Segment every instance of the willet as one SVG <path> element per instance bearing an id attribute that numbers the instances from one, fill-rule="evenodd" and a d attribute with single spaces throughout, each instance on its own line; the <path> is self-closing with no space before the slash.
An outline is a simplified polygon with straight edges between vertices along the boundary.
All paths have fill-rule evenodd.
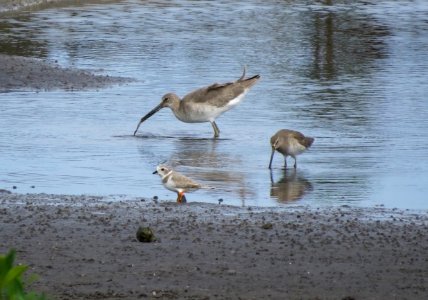
<path id="1" fill-rule="evenodd" d="M 283 154 L 285 162 L 284 166 L 287 167 L 287 156 L 290 156 L 294 158 L 294 168 L 297 168 L 297 161 L 296 156 L 302 153 L 308 149 L 312 145 L 314 138 L 310 137 L 306 137 L 301 133 L 297 131 L 285 129 L 280 130 L 271 137 L 270 142 L 272 148 L 272 152 L 269 165 L 269 170 L 271 167 L 275 151 L 277 151 L 282 154 Z"/>
<path id="2" fill-rule="evenodd" d="M 164 186 L 166 188 L 177 193 L 177 203 L 186 203 L 186 198 L 184 194 L 185 192 L 202 188 L 200 184 L 185 176 L 179 173 L 164 165 L 159 165 L 153 173 L 154 174 L 158 174 L 162 179 L 162 183 Z"/>
<path id="3" fill-rule="evenodd" d="M 163 96 L 160 104 L 143 117 L 141 119 L 134 133 L 134 137 L 141 124 L 161 109 L 168 106 L 173 112 L 178 120 L 188 123 L 210 122 L 214 130 L 214 138 L 219 137 L 220 131 L 215 121 L 221 114 L 229 110 L 240 103 L 251 87 L 259 80 L 260 76 L 258 75 L 245 79 L 245 67 L 242 75 L 237 81 L 222 84 L 216 83 L 206 87 L 200 88 L 186 95 L 180 100 L 179 96 L 173 93 L 168 93 Z"/>

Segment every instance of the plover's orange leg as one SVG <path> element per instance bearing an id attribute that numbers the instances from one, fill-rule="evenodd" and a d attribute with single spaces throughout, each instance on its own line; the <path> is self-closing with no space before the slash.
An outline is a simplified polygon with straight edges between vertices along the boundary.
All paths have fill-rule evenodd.
<path id="1" fill-rule="evenodd" d="M 183 197 L 185 202 L 186 201 L 185 199 L 184 192 L 179 192 L 178 195 L 177 199 L 177 203 L 183 203 Z"/>

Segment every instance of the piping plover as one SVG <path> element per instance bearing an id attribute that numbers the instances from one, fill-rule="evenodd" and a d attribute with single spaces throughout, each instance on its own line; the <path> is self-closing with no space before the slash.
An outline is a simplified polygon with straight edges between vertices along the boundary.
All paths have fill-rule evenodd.
<path id="1" fill-rule="evenodd" d="M 198 189 L 202 187 L 200 184 L 185 176 L 180 173 L 173 170 L 169 167 L 165 165 L 159 165 L 153 173 L 153 174 L 157 174 L 161 177 L 163 185 L 169 190 L 173 191 L 177 193 L 177 203 L 186 203 L 186 198 L 184 193 L 189 191 Z"/>

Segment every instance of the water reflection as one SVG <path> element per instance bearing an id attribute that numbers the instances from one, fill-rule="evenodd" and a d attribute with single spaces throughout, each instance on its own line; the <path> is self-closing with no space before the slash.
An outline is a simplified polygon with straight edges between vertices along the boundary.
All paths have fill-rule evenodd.
<path id="1" fill-rule="evenodd" d="M 363 76 L 374 71 L 371 67 L 376 59 L 386 58 L 387 54 L 387 45 L 382 37 L 392 34 L 387 27 L 368 14 L 353 14 L 342 11 L 338 12 L 334 10 L 315 12 L 312 19 L 312 34 L 310 35 L 313 57 L 312 64 L 309 68 L 308 78 L 319 80 L 333 80 L 340 76 Z M 349 5 L 349 9 L 352 9 L 352 5 Z"/>
<path id="2" fill-rule="evenodd" d="M 305 178 L 302 174 L 298 174 L 298 170 L 293 168 L 294 169 L 284 169 L 283 171 L 282 178 L 276 182 L 273 177 L 273 171 L 270 172 L 271 179 L 271 183 L 270 196 L 274 198 L 281 203 L 293 202 L 300 199 L 309 192 L 313 190 L 313 187 L 310 181 Z"/>
<path id="3" fill-rule="evenodd" d="M 230 153 L 219 150 L 220 144 L 227 140 L 206 138 L 179 138 L 174 140 L 172 145 L 174 150 L 170 157 L 170 160 L 178 164 L 202 168 L 223 168 L 231 164 L 233 160 L 230 156 Z"/>
<path id="4" fill-rule="evenodd" d="M 233 140 L 221 139 L 179 138 L 173 141 L 173 152 L 171 153 L 169 161 L 173 164 L 180 165 L 189 175 L 202 181 L 206 184 L 215 188 L 220 197 L 231 193 L 241 201 L 241 205 L 245 205 L 245 199 L 255 197 L 256 193 L 250 188 L 247 182 L 247 177 L 241 166 L 244 162 L 239 154 L 234 154 L 234 151 L 230 151 L 230 147 L 235 147 Z"/>
<path id="5" fill-rule="evenodd" d="M 313 88 L 306 93 L 312 126 L 318 126 L 322 122 L 323 126 L 327 126 L 335 130 L 339 125 L 345 133 L 353 127 L 365 126 L 365 130 L 370 130 L 373 122 L 377 120 L 377 115 L 371 112 L 372 107 L 368 103 L 368 98 L 375 97 L 374 93 L 369 95 L 370 91 L 376 89 L 370 78 L 377 75 L 379 59 L 386 59 L 388 55 L 388 45 L 385 38 L 391 34 L 391 30 L 367 10 L 360 10 L 351 3 L 342 6 L 338 5 L 332 5 L 334 1 L 326 1 L 314 13 L 308 25 L 311 29 L 310 40 L 312 55 L 306 68 L 302 69 L 306 77 L 315 80 Z"/>
<path id="6" fill-rule="evenodd" d="M 20 15 L 12 19 L 4 19 L 0 20 L 0 53 L 10 55 L 16 55 L 20 56 L 44 58 L 47 56 L 48 50 L 48 42 L 44 39 L 39 38 L 39 36 L 44 29 L 37 26 L 31 26 L 31 22 L 32 20 L 31 15 Z"/>
<path id="7" fill-rule="evenodd" d="M 139 152 L 142 160 L 148 164 L 147 169 L 154 169 L 157 164 L 164 163 L 185 174 L 191 178 L 205 185 L 213 188 L 205 191 L 210 199 L 223 199 L 225 204 L 230 204 L 230 200 L 235 203 L 245 207 L 247 199 L 255 199 L 257 194 L 251 186 L 251 180 L 243 167 L 244 162 L 239 154 L 234 154 L 231 148 L 235 147 L 233 140 L 225 139 L 201 138 L 190 136 L 185 137 L 165 136 L 160 136 L 148 134 L 137 136 L 137 138 L 143 141 L 139 147 Z"/>

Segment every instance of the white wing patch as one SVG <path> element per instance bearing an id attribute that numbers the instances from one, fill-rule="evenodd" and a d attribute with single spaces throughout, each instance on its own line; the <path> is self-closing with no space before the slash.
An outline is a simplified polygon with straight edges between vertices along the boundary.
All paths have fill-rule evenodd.
<path id="1" fill-rule="evenodd" d="M 228 102 L 229 103 L 225 106 L 229 109 L 235 106 L 241 102 L 245 96 L 247 92 L 246 90 L 245 92 L 241 94 L 237 97 Z"/>

